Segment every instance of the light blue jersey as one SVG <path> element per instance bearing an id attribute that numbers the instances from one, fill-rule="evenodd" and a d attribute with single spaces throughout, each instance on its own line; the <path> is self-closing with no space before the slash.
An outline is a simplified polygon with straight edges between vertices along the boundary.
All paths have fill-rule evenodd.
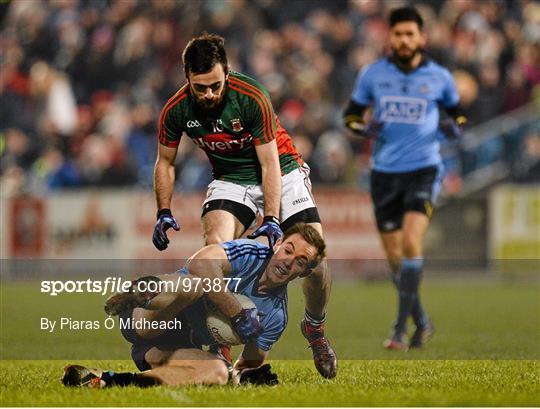
<path id="1" fill-rule="evenodd" d="M 250 298 L 256 306 L 259 314 L 259 319 L 264 327 L 264 331 L 257 340 L 257 344 L 260 349 L 268 351 L 279 338 L 287 325 L 287 291 L 286 286 L 270 294 L 261 294 L 257 290 L 260 277 L 272 255 L 270 247 L 254 240 L 244 239 L 239 239 L 221 244 L 225 251 L 231 266 L 230 278 L 240 278 L 240 280 L 231 280 L 228 291 L 232 291 L 236 288 L 237 292 Z M 211 344 L 216 343 L 206 327 L 206 311 L 204 307 L 204 300 L 200 300 L 183 311 L 194 331 L 203 344 Z M 185 268 L 178 272 L 186 272 Z"/>
<path id="2" fill-rule="evenodd" d="M 456 106 L 460 101 L 453 78 L 449 71 L 431 60 L 425 58 L 417 69 L 407 73 L 399 69 L 391 58 L 384 58 L 368 66 L 360 72 L 357 78 L 352 96 L 353 103 L 365 106 L 372 105 L 374 109 L 373 120 L 383 123 L 383 128 L 375 141 L 372 157 L 372 168 L 378 171 L 392 173 L 408 172 L 431 166 L 438 166 L 442 163 L 438 138 L 439 114 L 438 103 L 448 108 Z"/>

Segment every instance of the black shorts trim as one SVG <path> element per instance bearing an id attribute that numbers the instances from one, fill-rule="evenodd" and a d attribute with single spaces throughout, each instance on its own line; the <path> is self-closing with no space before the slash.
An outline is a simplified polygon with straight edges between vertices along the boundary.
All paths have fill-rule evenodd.
<path id="1" fill-rule="evenodd" d="M 317 207 L 312 207 L 300 211 L 292 215 L 288 219 L 281 223 L 281 229 L 285 232 L 291 227 L 295 224 L 300 222 L 309 223 L 319 223 L 321 222 Z"/>
<path id="2" fill-rule="evenodd" d="M 223 210 L 228 212 L 235 216 L 243 225 L 247 229 L 249 228 L 255 219 L 256 215 L 248 206 L 231 200 L 223 199 L 218 199 L 207 202 L 203 207 L 201 218 L 207 213 L 214 210 Z"/>

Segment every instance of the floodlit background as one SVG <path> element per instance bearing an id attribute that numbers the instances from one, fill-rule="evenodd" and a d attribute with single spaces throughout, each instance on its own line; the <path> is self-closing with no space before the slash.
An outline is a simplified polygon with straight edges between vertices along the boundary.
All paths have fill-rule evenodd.
<path id="1" fill-rule="evenodd" d="M 387 12 L 405 1 L 282 1 L 276 0 L 236 1 L 123 1 L 30 0 L 0 3 L 2 50 L 0 85 L 0 172 L 2 207 L 2 257 L 115 258 L 186 257 L 202 244 L 199 223 L 201 198 L 211 178 L 209 163 L 204 153 L 184 137 L 177 160 L 177 182 L 173 210 L 184 230 L 171 234 L 173 246 L 165 253 L 157 253 L 150 240 L 155 211 L 152 193 L 152 174 L 157 148 L 156 123 L 162 105 L 184 82 L 180 53 L 191 37 L 205 31 L 224 35 L 231 67 L 256 78 L 269 89 L 276 112 L 311 168 L 314 190 L 328 237 L 331 258 L 382 259 L 367 191 L 370 146 L 348 135 L 341 126 L 341 111 L 349 99 L 356 72 L 387 52 Z M 432 258 L 451 259 L 462 258 L 480 268 L 488 266 L 490 258 L 538 258 L 540 141 L 538 107 L 540 72 L 540 5 L 534 1 L 435 0 L 415 2 L 425 19 L 429 39 L 428 54 L 453 71 L 470 126 L 461 145 L 444 144 L 446 175 L 439 208 L 427 241 L 427 252 Z"/>
<path id="2" fill-rule="evenodd" d="M 1 398 L 3 405 L 125 405 L 286 405 L 431 406 L 538 405 L 540 219 L 540 3 L 530 0 L 414 0 L 424 17 L 429 38 L 428 54 L 453 72 L 470 125 L 461 143 L 450 144 L 441 137 L 446 167 L 444 187 L 426 239 L 426 272 L 421 295 L 438 331 L 426 349 L 402 355 L 381 348 L 395 314 L 396 296 L 376 231 L 368 190 L 369 146 L 344 132 L 340 114 L 348 101 L 357 71 L 387 53 L 388 10 L 408 3 L 397 0 L 236 0 L 232 1 L 162 0 L 0 0 L 0 200 Z M 231 68 L 254 76 L 269 90 L 276 113 L 311 168 L 314 193 L 325 231 L 334 283 L 328 314 L 327 333 L 341 360 L 337 380 L 326 383 L 316 373 L 298 327 L 304 309 L 299 283 L 290 287 L 289 326 L 271 354 L 283 385 L 273 389 L 189 388 L 172 391 L 166 388 L 111 390 L 96 394 L 59 387 L 62 365 L 89 359 L 85 364 L 133 371 L 128 346 L 117 330 L 48 332 L 39 328 L 40 317 L 103 321 L 102 294 L 47 295 L 40 292 L 40 280 L 100 279 L 121 273 L 124 278 L 175 270 L 203 244 L 200 223 L 201 206 L 211 175 L 208 159 L 186 136 L 178 153 L 175 194 L 172 209 L 183 230 L 169 233 L 171 244 L 165 252 L 158 252 L 150 242 L 156 211 L 152 188 L 152 173 L 157 149 L 156 124 L 162 105 L 185 82 L 180 54 L 190 38 L 205 31 L 224 35 Z"/>
<path id="3" fill-rule="evenodd" d="M 156 125 L 162 105 L 184 82 L 180 53 L 191 37 L 206 30 L 225 36 L 231 68 L 252 75 L 269 89 L 275 110 L 312 170 L 312 180 L 331 249 L 330 258 L 382 258 L 367 191 L 370 146 L 348 135 L 341 126 L 341 111 L 349 99 L 356 72 L 387 52 L 387 12 L 405 1 L 171 1 L 115 1 L 38 0 L 1 2 L 2 34 L 0 139 L 2 200 L 2 257 L 146 258 L 187 256 L 202 243 L 199 224 L 201 196 L 212 177 L 206 155 L 184 136 L 177 161 L 176 199 L 173 209 L 183 227 L 182 233 L 172 233 L 173 247 L 162 255 L 153 249 L 150 239 L 155 210 L 152 195 L 152 174 L 157 148 Z M 538 110 L 540 74 L 540 4 L 534 1 L 511 1 L 434 0 L 415 3 L 425 18 L 429 40 L 428 53 L 453 72 L 470 125 L 462 143 L 456 146 L 442 141 L 446 165 L 444 189 L 428 242 L 427 254 L 444 259 L 466 258 L 478 267 L 486 267 L 490 258 L 533 258 L 539 255 L 540 128 Z"/>

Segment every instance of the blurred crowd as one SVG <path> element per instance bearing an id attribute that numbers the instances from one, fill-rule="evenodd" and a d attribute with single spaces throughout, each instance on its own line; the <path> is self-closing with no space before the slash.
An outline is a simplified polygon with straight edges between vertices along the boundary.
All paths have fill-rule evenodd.
<path id="1" fill-rule="evenodd" d="M 421 10 L 429 39 L 428 54 L 453 72 L 470 124 L 478 124 L 531 102 L 540 85 L 540 3 L 530 0 L 425 0 L 421 3 L 396 0 L 242 0 L 224 1 L 200 0 L 17 0 L 0 3 L 1 32 L 0 119 L 0 182 L 6 191 L 46 191 L 83 186 L 150 188 L 157 144 L 156 124 L 162 105 L 185 81 L 181 63 L 181 52 L 191 37 L 206 31 L 224 35 L 231 68 L 255 77 L 269 89 L 275 109 L 299 150 L 312 168 L 313 182 L 358 185 L 361 172 L 367 165 L 366 147 L 345 132 L 341 125 L 341 111 L 348 100 L 357 71 L 388 52 L 386 15 L 391 8 L 412 3 Z M 209 165 L 204 153 L 184 137 L 178 155 L 177 187 L 184 190 L 205 188 L 211 177 Z"/>

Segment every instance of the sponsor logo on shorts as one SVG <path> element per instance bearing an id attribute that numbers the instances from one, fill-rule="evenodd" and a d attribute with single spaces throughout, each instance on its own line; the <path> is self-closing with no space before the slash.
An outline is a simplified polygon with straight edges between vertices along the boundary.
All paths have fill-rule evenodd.
<path id="1" fill-rule="evenodd" d="M 427 101 L 423 99 L 398 96 L 386 96 L 381 98 L 380 106 L 381 110 L 381 119 L 383 122 L 387 122 L 409 124 L 421 124 L 425 122 L 427 109 Z"/>
<path id="2" fill-rule="evenodd" d="M 294 206 L 302 203 L 310 201 L 308 197 L 302 197 L 304 198 L 300 198 L 293 201 L 292 204 Z"/>

